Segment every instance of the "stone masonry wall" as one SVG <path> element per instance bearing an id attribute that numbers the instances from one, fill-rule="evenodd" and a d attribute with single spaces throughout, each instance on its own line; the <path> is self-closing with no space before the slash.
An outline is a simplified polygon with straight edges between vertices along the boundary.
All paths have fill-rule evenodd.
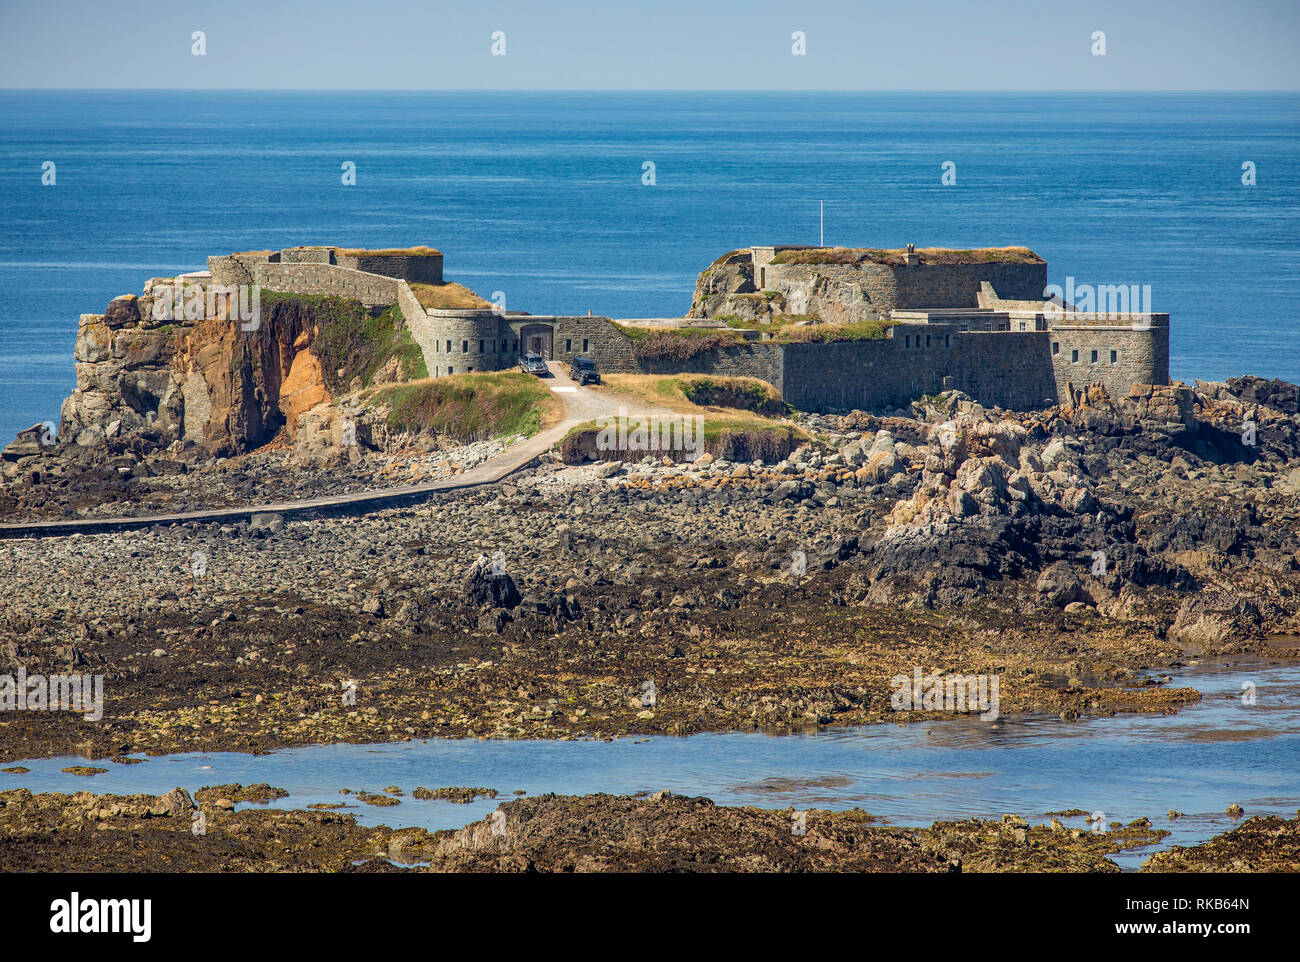
<path id="1" fill-rule="evenodd" d="M 326 264 L 300 263 L 269 263 L 256 266 L 255 281 L 266 289 L 294 293 L 338 296 L 357 300 L 369 307 L 391 305 L 399 301 L 399 280 Z"/>
<path id="2" fill-rule="evenodd" d="M 435 326 L 409 286 L 404 282 L 397 282 L 398 306 L 402 313 L 407 328 L 424 356 L 428 373 L 432 376 L 435 370 L 430 360 L 435 352 Z"/>
<path id="3" fill-rule="evenodd" d="M 954 335 L 954 344 L 958 362 L 951 371 L 952 387 L 963 391 L 985 405 L 1017 409 L 1038 409 L 1056 403 L 1058 395 L 1050 361 L 1048 332 L 970 332 Z"/>
<path id="4" fill-rule="evenodd" d="M 765 289 L 783 293 L 789 314 L 816 314 L 830 323 L 885 318 L 894 310 L 934 308 L 975 308 L 982 281 L 991 283 L 999 295 L 1011 299 L 1042 298 L 1047 279 L 1046 264 L 986 263 L 977 264 L 894 266 L 867 263 L 860 266 L 832 264 L 813 265 L 769 263 L 762 271 Z"/>
<path id="5" fill-rule="evenodd" d="M 758 378 L 772 384 L 779 392 L 783 392 L 784 374 L 781 345 L 761 342 L 748 342 L 736 345 L 704 352 L 686 361 L 659 360 L 641 361 L 639 367 L 642 373 L 655 374 L 704 373 L 722 376 L 751 377 Z"/>
<path id="6" fill-rule="evenodd" d="M 576 356 L 584 355 L 583 342 L 587 342 L 585 356 L 590 357 L 601 371 L 616 373 L 638 373 L 640 368 L 635 359 L 632 341 L 607 318 L 581 315 L 553 318 L 554 337 L 553 354 L 555 360 L 567 364 Z"/>
<path id="7" fill-rule="evenodd" d="M 895 275 L 898 309 L 945 308 L 976 307 L 981 282 L 988 281 L 1001 298 L 1012 300 L 1041 300 L 1047 281 L 1047 266 L 1044 262 L 1027 264 L 1003 262 L 989 263 L 940 265 L 924 264 L 891 268 Z"/>
<path id="8" fill-rule="evenodd" d="M 336 261 L 339 266 L 351 269 L 419 283 L 438 284 L 443 283 L 443 258 L 441 254 L 404 256 L 396 255 L 336 255 Z"/>
<path id="9" fill-rule="evenodd" d="M 1053 325 L 1049 331 L 1052 344 L 1051 359 L 1058 397 L 1067 398 L 1067 383 L 1081 389 L 1093 381 L 1102 383 L 1110 395 L 1116 398 L 1126 396 L 1133 384 L 1168 384 L 1169 340 L 1168 315 L 1152 315 L 1153 323 L 1148 326 L 1088 324 L 1068 325 Z"/>
<path id="10" fill-rule="evenodd" d="M 279 262 L 284 263 L 307 263 L 328 264 L 333 263 L 333 249 L 328 247 L 297 247 L 280 250 Z"/>
<path id="11" fill-rule="evenodd" d="M 950 388 L 961 390 L 987 406 L 1034 410 L 1057 402 L 1059 395 L 1051 361 L 1049 332 L 961 332 L 950 325 L 906 325 L 894 329 L 892 338 L 876 341 L 788 345 L 784 347 L 783 398 L 803 410 L 844 411 L 856 408 L 873 411 L 904 406 L 911 400 Z"/>
<path id="12" fill-rule="evenodd" d="M 426 365 L 431 376 L 500 370 L 502 366 L 500 347 L 501 317 L 489 310 L 468 310 L 464 311 L 434 310 L 427 313 L 432 334 L 433 352 L 425 351 Z"/>
<path id="13" fill-rule="evenodd" d="M 944 328 L 942 332 L 930 331 L 930 345 L 924 343 L 924 331 L 915 339 L 908 335 L 911 346 L 905 348 L 904 336 L 895 329 L 895 337 L 872 341 L 859 341 L 823 344 L 791 344 L 783 347 L 783 398 L 799 409 L 818 411 L 876 410 L 900 406 L 914 397 L 943 390 L 943 376 L 953 373 L 959 363 L 955 351 L 955 340 L 950 329 Z"/>

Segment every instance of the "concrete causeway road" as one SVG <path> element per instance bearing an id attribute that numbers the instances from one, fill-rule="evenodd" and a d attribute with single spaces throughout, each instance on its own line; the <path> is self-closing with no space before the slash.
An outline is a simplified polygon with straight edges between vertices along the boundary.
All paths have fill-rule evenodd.
<path id="1" fill-rule="evenodd" d="M 294 501 L 269 502 L 226 508 L 150 515 L 23 522 L 0 524 L 0 539 L 94 534 L 189 522 L 216 522 L 235 523 L 261 513 L 277 513 L 287 517 L 354 515 L 417 504 L 437 493 L 494 484 L 534 461 L 558 442 L 576 425 L 604 416 L 613 416 L 629 402 L 602 391 L 574 385 L 560 363 L 548 362 L 553 377 L 545 382 L 561 400 L 565 414 L 560 423 L 508 448 L 500 454 L 451 479 L 397 487 L 374 489 Z M 638 409 L 637 414 L 675 415 L 666 409 Z"/>

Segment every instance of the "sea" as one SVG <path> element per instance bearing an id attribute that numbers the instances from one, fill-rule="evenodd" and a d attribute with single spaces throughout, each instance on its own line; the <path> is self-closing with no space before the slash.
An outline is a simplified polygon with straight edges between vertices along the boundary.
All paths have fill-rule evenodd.
<path id="1" fill-rule="evenodd" d="M 0 445 L 31 424 L 54 419 L 75 382 L 72 349 L 80 313 L 101 313 L 111 297 L 140 290 L 148 277 L 203 268 L 207 255 L 314 243 L 378 248 L 426 244 L 444 251 L 446 275 L 515 310 L 634 318 L 682 315 L 699 272 L 725 251 L 756 244 L 824 244 L 862 247 L 1027 245 L 1047 259 L 1053 284 L 1150 285 L 1151 309 L 1172 314 L 1171 376 L 1186 381 L 1252 374 L 1300 382 L 1300 326 L 1290 285 L 1300 276 L 1300 94 L 1027 94 L 1017 93 L 0 91 Z"/>

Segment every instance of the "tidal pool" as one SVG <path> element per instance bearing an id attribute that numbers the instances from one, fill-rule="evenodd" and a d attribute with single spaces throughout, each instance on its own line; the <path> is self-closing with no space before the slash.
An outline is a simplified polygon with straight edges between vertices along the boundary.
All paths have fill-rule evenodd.
<path id="1" fill-rule="evenodd" d="M 270 782 L 291 794 L 270 804 L 285 808 L 344 802 L 361 823 L 451 829 L 481 818 L 514 793 L 629 794 L 667 789 L 679 794 L 708 796 L 721 805 L 841 809 L 858 807 L 896 825 L 928 825 L 935 820 L 1020 814 L 1036 824 L 1070 808 L 1103 813 L 1107 822 L 1149 817 L 1155 826 L 1173 833 L 1159 845 L 1113 858 L 1130 870 L 1155 849 L 1201 841 L 1236 825 L 1223 811 L 1234 802 L 1251 814 L 1293 815 L 1300 806 L 1300 666 L 1265 660 L 1209 660 L 1173 671 L 1171 685 L 1196 687 L 1203 701 L 1172 715 L 1125 715 L 1065 722 L 1053 716 L 1007 717 L 990 723 L 971 718 L 793 734 L 734 733 L 596 741 L 427 740 L 374 745 L 333 745 L 284 750 L 260 756 L 231 753 L 161 755 L 130 766 L 98 761 L 109 772 L 88 778 L 59 771 L 84 759 L 65 758 L 24 761 L 29 773 L 0 773 L 0 788 L 25 787 L 37 792 L 160 793 L 179 785 L 192 791 L 208 784 Z M 501 795 L 466 805 L 410 798 L 413 788 L 452 786 L 494 787 Z M 394 784 L 405 792 L 397 806 L 373 807 L 339 792 L 342 788 L 379 793 Z M 1085 827 L 1083 817 L 1061 818 L 1070 827 Z M 1186 815 L 1170 821 L 1170 808 Z"/>

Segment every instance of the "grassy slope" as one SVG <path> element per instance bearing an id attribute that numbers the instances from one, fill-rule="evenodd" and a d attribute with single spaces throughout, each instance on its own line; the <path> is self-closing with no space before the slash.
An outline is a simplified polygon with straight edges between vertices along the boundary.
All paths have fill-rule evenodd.
<path id="1" fill-rule="evenodd" d="M 768 436 L 778 447 L 783 447 L 786 438 L 806 436 L 802 430 L 776 419 L 784 414 L 785 407 L 774 388 L 766 382 L 751 378 L 738 378 L 699 374 L 661 375 L 607 374 L 599 390 L 607 392 L 621 402 L 626 400 L 629 416 L 635 421 L 641 411 L 657 409 L 689 416 L 704 416 L 703 437 L 709 451 L 721 449 L 726 438 L 737 435 L 751 438 L 753 447 L 768 447 L 761 439 Z M 566 442 L 582 432 L 598 432 L 603 425 L 589 420 L 567 432 Z"/>
<path id="2" fill-rule="evenodd" d="M 389 407 L 388 424 L 392 430 L 443 434 L 466 443 L 517 434 L 531 436 L 559 419 L 560 402 L 544 383 L 534 376 L 513 372 L 497 372 L 454 375 L 379 388 L 368 398 L 369 405 Z"/>

